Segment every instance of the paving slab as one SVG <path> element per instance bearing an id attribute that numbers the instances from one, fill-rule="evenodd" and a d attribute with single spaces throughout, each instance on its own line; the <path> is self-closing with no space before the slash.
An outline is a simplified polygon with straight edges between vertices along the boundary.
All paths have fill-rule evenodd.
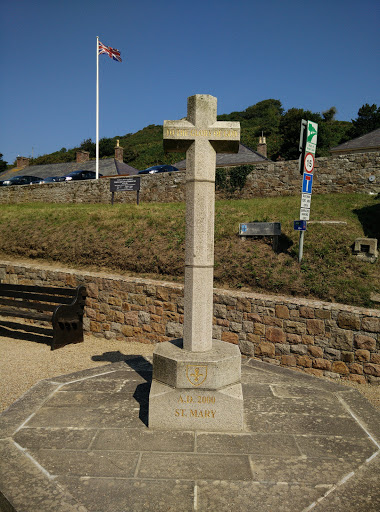
<path id="1" fill-rule="evenodd" d="M 161 512 L 201 512 L 238 510 L 243 512 L 374 511 L 380 510 L 380 414 L 357 392 L 339 384 L 251 359 L 242 357 L 242 379 L 244 403 L 244 430 L 240 432 L 210 432 L 206 430 L 168 431 L 148 428 L 148 401 L 153 369 L 149 358 L 138 357 L 128 360 L 41 381 L 0 415 L 0 512 Z"/>

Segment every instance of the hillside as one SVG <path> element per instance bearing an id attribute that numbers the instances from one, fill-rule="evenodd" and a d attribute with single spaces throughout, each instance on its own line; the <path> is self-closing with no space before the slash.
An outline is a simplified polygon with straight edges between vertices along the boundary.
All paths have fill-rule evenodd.
<path id="1" fill-rule="evenodd" d="M 371 293 L 380 293 L 380 261 L 373 264 L 359 261 L 352 254 L 352 245 L 357 237 L 366 236 L 380 238 L 380 198 L 363 194 L 313 195 L 313 220 L 318 221 L 340 220 L 341 224 L 309 224 L 305 237 L 303 262 L 298 264 L 298 233 L 293 230 L 293 221 L 299 210 L 299 197 L 256 198 L 251 200 L 216 201 L 215 232 L 215 286 L 261 292 L 305 297 L 366 307 L 380 307 L 371 300 Z M 129 204 L 34 204 L 0 204 L 0 254 L 3 259 L 28 258 L 60 263 L 73 267 L 124 273 L 169 280 L 182 281 L 184 272 L 185 203 L 157 204 L 153 203 Z M 273 252 L 270 240 L 262 239 L 243 241 L 237 236 L 239 223 L 248 221 L 282 222 L 282 232 L 278 253 Z"/>
<path id="2" fill-rule="evenodd" d="M 255 151 L 259 138 L 262 133 L 267 137 L 268 153 L 269 158 L 275 160 L 279 158 L 287 160 L 298 158 L 298 148 L 301 118 L 309 119 L 319 124 L 317 156 L 327 156 L 330 148 L 350 138 L 349 133 L 353 126 L 350 122 L 334 120 L 336 110 L 334 107 L 321 114 L 294 108 L 285 112 L 280 101 L 273 99 L 268 99 L 251 106 L 242 111 L 219 115 L 217 120 L 232 120 L 241 122 L 241 142 Z M 111 138 L 104 138 L 99 141 L 99 158 L 113 157 L 117 139 L 124 150 L 124 162 L 138 169 L 142 169 L 152 165 L 167 163 L 172 164 L 185 158 L 185 154 L 164 154 L 162 143 L 162 125 L 150 125 L 133 134 L 117 135 Z M 90 158 L 95 158 L 95 143 L 89 139 L 84 141 L 77 147 L 68 150 L 64 148 L 51 154 L 37 157 L 31 162 L 35 165 L 64 162 L 75 160 L 76 150 L 82 149 L 90 152 Z"/>

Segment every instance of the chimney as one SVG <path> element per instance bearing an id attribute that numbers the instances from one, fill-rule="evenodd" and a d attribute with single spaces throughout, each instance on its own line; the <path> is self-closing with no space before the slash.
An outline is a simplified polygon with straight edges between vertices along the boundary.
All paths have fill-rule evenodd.
<path id="1" fill-rule="evenodd" d="M 259 137 L 259 142 L 257 148 L 257 152 L 266 157 L 267 157 L 267 150 L 266 137 L 263 136 L 263 133 L 262 136 Z"/>
<path id="2" fill-rule="evenodd" d="M 29 158 L 20 156 L 18 156 L 17 159 L 17 165 L 16 163 L 17 168 L 21 168 L 25 167 L 29 165 Z"/>
<path id="3" fill-rule="evenodd" d="M 119 140 L 117 140 L 117 143 L 115 149 L 115 160 L 122 162 L 123 162 L 123 147 L 119 146 Z"/>
<path id="4" fill-rule="evenodd" d="M 77 163 L 81 163 L 89 161 L 89 157 L 90 153 L 87 151 L 80 150 L 76 152 L 76 161 Z"/>

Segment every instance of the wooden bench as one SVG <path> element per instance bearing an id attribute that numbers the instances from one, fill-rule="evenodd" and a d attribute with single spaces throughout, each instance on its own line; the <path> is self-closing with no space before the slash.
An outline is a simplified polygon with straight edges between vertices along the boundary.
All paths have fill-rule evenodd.
<path id="1" fill-rule="evenodd" d="M 249 223 L 241 223 L 239 226 L 239 236 L 244 240 L 248 237 L 253 237 L 262 236 L 264 237 L 269 236 L 273 238 L 272 245 L 274 251 L 277 251 L 278 245 L 278 239 L 281 234 L 281 223 L 277 222 L 270 223 L 264 222 L 251 222 Z"/>
<path id="2" fill-rule="evenodd" d="M 86 290 L 84 286 L 79 286 L 76 288 L 67 288 L 0 283 L 0 316 L 23 318 L 46 321 L 51 321 L 53 328 L 53 337 L 51 345 L 52 350 L 59 348 L 67 344 L 83 342 L 83 319 L 86 295 Z"/>

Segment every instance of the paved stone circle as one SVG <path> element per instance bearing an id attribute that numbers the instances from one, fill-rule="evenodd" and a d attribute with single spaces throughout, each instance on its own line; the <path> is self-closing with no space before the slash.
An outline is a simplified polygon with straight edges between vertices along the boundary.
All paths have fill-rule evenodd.
<path id="1" fill-rule="evenodd" d="M 380 504 L 379 478 L 380 474 L 380 424 L 378 412 L 355 390 L 294 371 L 242 357 L 242 380 L 245 412 L 244 432 L 170 431 L 152 430 L 147 427 L 148 401 L 152 367 L 150 358 L 125 356 L 125 361 L 41 381 L 0 415 L 0 511 L 52 512 L 227 511 L 255 512 L 278 511 L 306 512 L 311 511 L 378 511 Z"/>

